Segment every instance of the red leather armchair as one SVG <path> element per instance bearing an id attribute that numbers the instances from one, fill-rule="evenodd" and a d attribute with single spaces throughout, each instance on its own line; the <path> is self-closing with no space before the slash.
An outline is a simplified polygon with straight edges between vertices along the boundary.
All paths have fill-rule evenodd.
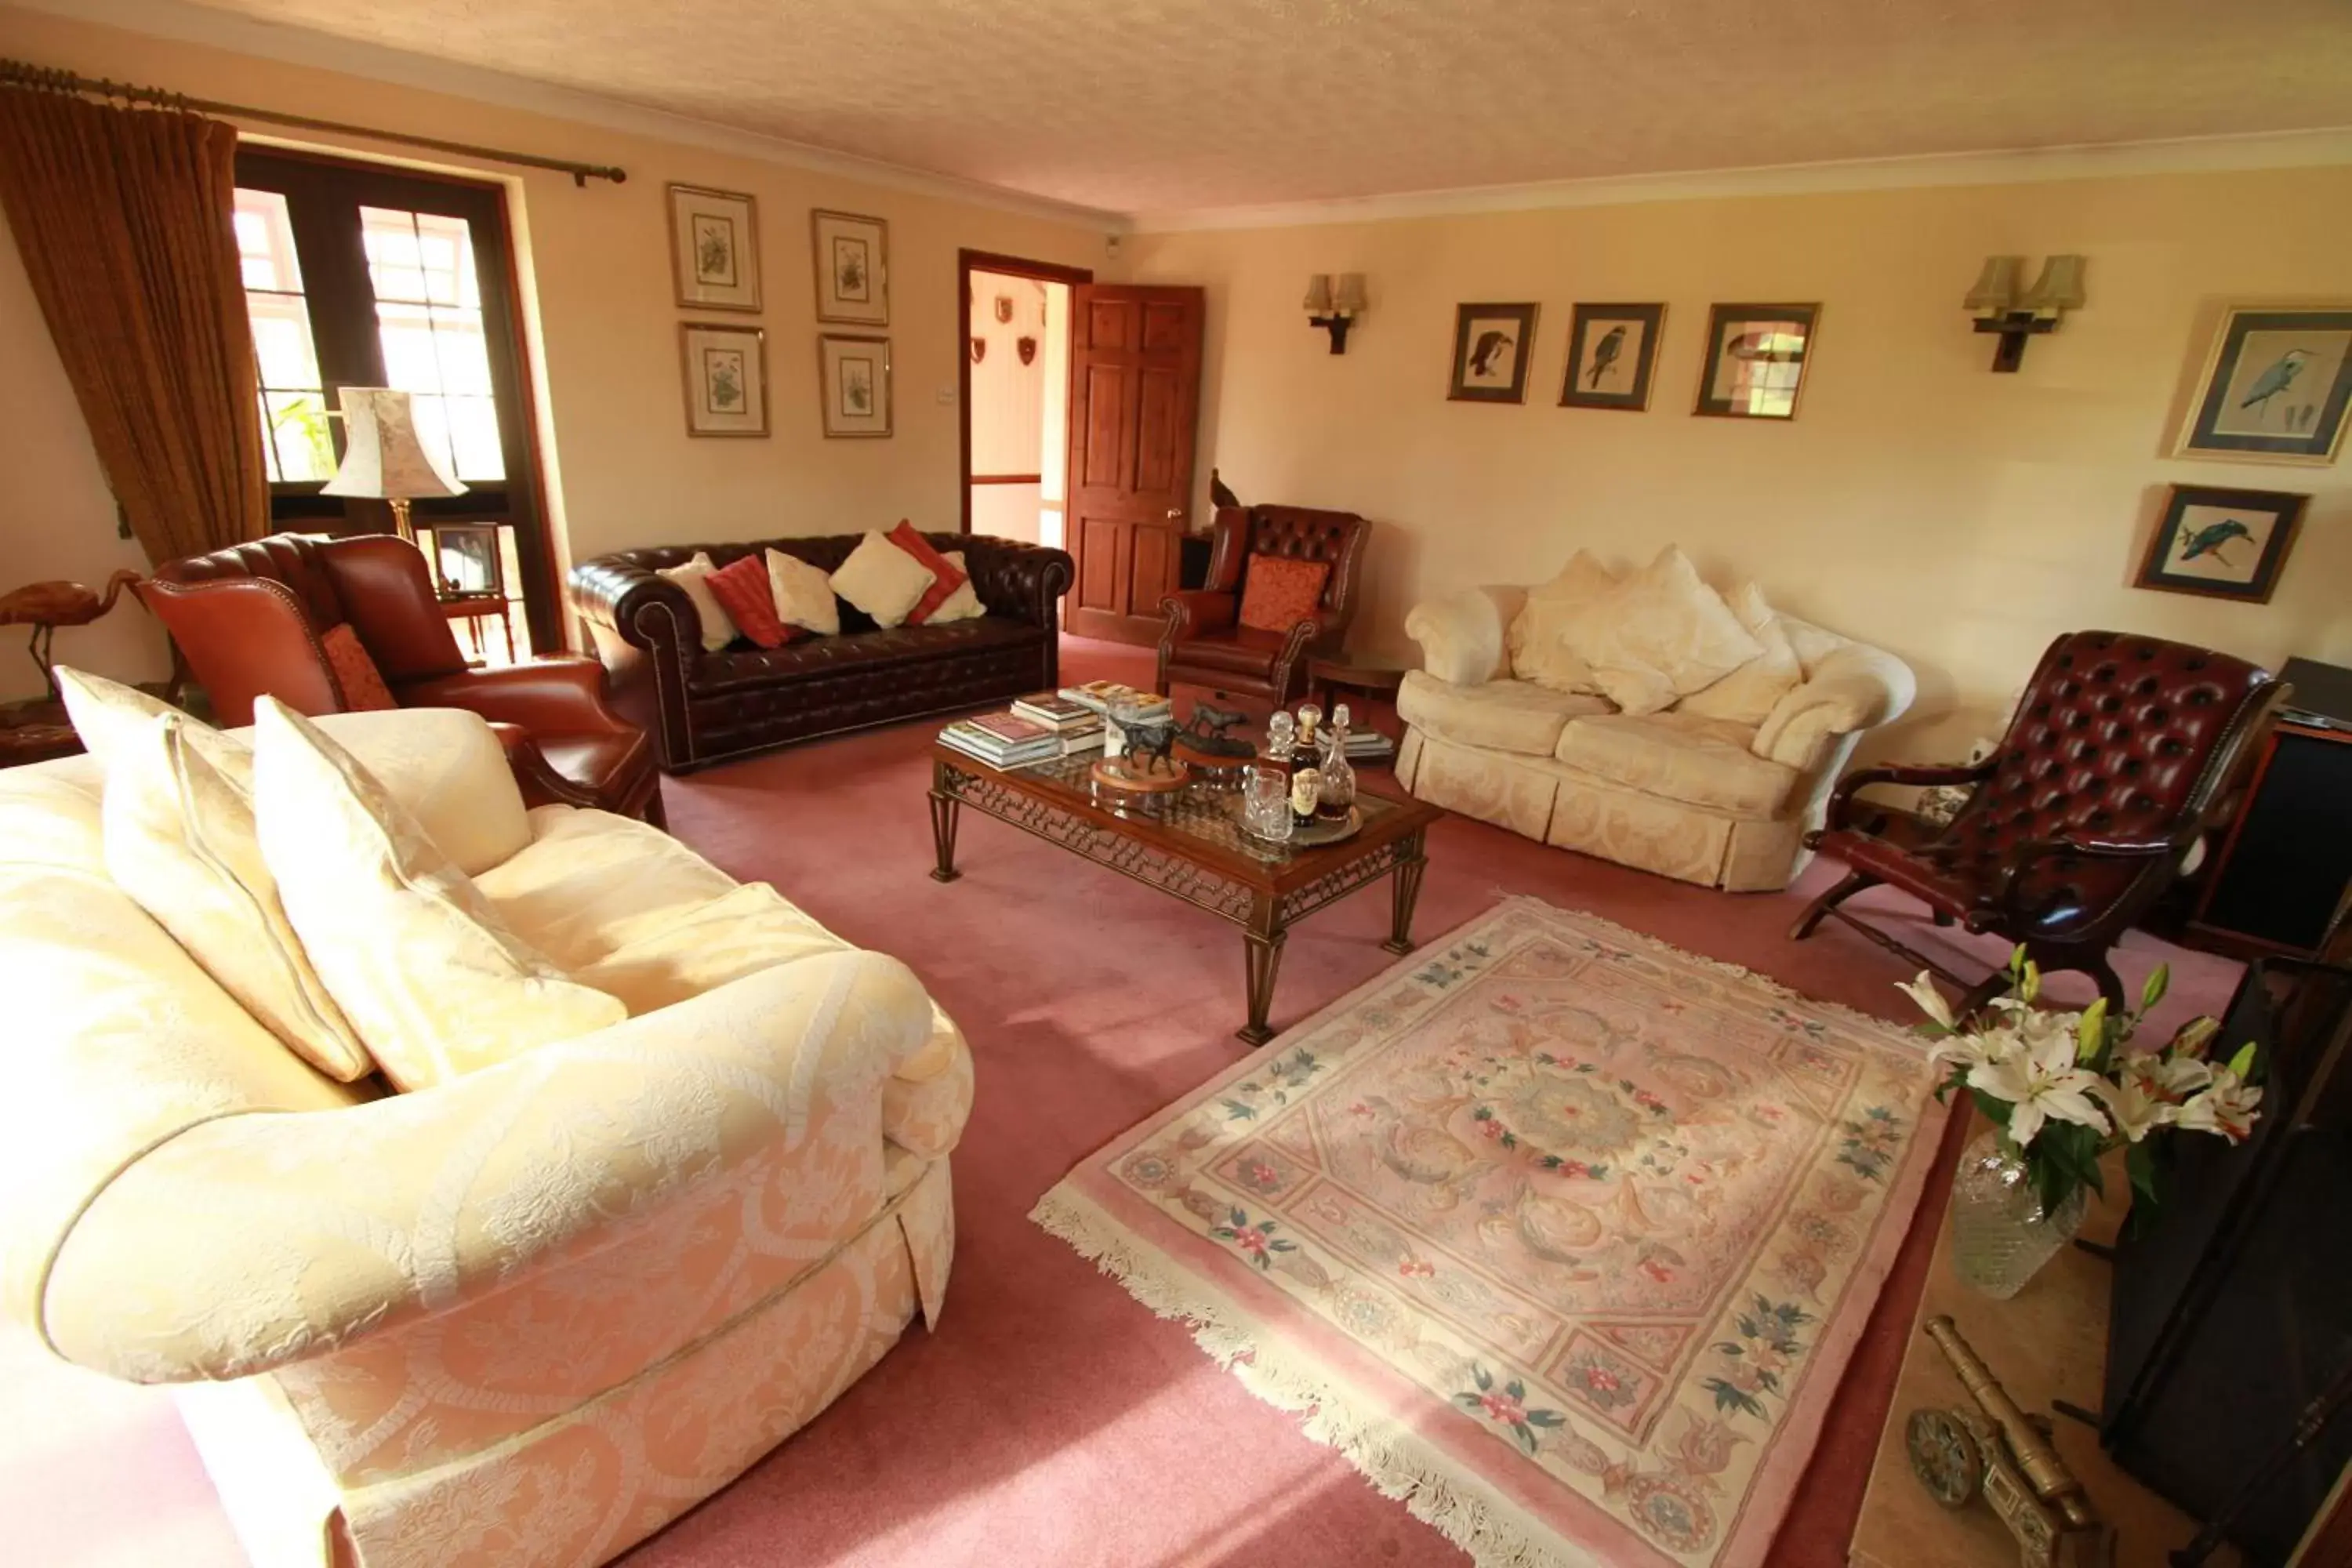
<path id="1" fill-rule="evenodd" d="M 386 534 L 322 541 L 285 534 L 165 564 L 138 592 L 170 633 L 226 726 L 248 724 L 256 697 L 268 692 L 304 714 L 338 712 L 350 705 L 320 644 L 323 635 L 348 623 L 401 706 L 466 707 L 498 726 L 528 801 L 598 807 L 663 825 L 664 816 L 652 748 L 643 731 L 614 712 L 604 698 L 602 668 L 593 658 L 549 658 L 498 668 L 469 668 L 436 599 L 425 558 L 412 542 Z"/>
<path id="2" fill-rule="evenodd" d="M 1255 697 L 1283 708 L 1304 691 L 1308 658 L 1340 653 L 1357 598 L 1370 522 L 1357 514 L 1295 506 L 1221 507 L 1215 515 L 1213 550 L 1206 587 L 1169 595 L 1160 604 L 1166 620 L 1159 647 L 1157 690 L 1163 695 L 1179 680 L 1220 691 Z M 1279 632 L 1243 626 L 1237 623 L 1250 560 L 1261 554 L 1328 563 L 1331 566 L 1314 615 Z"/>
<path id="3" fill-rule="evenodd" d="M 1937 921 L 2022 943 L 2042 969 L 2087 972 L 2115 1009 L 2126 1003 L 2106 953 L 2178 875 L 2250 742 L 2284 690 L 2267 672 L 2236 658 L 2152 637 L 2089 630 L 2060 637 L 2045 653 L 1998 750 L 1979 764 L 1962 767 L 1884 766 L 1860 769 L 1843 779 L 1809 845 L 1848 863 L 1850 874 L 1811 903 L 1790 934 L 1802 940 L 1828 915 L 1967 990 L 1958 1016 L 1980 1008 L 2006 982 L 2000 971 L 1970 984 L 1837 907 L 1855 893 L 1884 883 L 1921 900 Z M 1975 785 L 1963 808 L 1940 830 L 1858 800 L 1856 792 L 1871 784 Z"/>

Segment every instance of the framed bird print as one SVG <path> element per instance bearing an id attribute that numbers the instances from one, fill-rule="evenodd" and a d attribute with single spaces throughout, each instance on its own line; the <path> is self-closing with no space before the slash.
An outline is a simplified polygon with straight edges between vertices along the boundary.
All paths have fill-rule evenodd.
<path id="1" fill-rule="evenodd" d="M 885 326 L 889 321 L 887 226 L 884 219 L 819 209 L 811 212 L 816 293 L 816 317 L 819 321 Z"/>
<path id="2" fill-rule="evenodd" d="M 2137 587 L 2263 603 L 2271 598 L 2308 497 L 2294 493 L 2173 485 L 2133 584 Z"/>
<path id="3" fill-rule="evenodd" d="M 667 185 L 673 267 L 677 303 L 685 309 L 756 311 L 761 309 L 760 263 L 755 200 L 751 195 L 673 184 Z"/>
<path id="4" fill-rule="evenodd" d="M 1643 411 L 1647 407 L 1665 306 L 1661 304 L 1580 304 L 1574 305 L 1560 406 Z"/>
<path id="5" fill-rule="evenodd" d="M 1449 400 L 1517 404 L 1524 402 L 1534 342 L 1538 305 L 1525 304 L 1459 304 Z"/>
<path id="6" fill-rule="evenodd" d="M 2231 308 L 2225 314 L 2175 449 L 2178 456 L 2318 465 L 2333 461 L 2340 447 L 2352 401 L 2352 306 L 2306 308 Z"/>
<path id="7" fill-rule="evenodd" d="M 1795 416 L 1818 327 L 1821 305 L 1809 304 L 1717 304 L 1711 307 L 1703 374 L 1694 414 L 1717 416 L 1788 420 Z"/>

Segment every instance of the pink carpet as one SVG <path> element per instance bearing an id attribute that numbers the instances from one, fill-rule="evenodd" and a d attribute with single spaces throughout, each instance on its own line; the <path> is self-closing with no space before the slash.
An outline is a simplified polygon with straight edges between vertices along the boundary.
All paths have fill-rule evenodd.
<path id="1" fill-rule="evenodd" d="M 955 885 L 931 882 L 925 724 L 795 749 L 666 784 L 673 829 L 738 878 L 766 879 L 849 940 L 906 958 L 964 1027 L 979 1060 L 977 1109 L 956 1161 L 959 1257 L 940 1331 L 916 1331 L 828 1412 L 730 1487 L 624 1560 L 634 1568 L 953 1564 L 1461 1564 L 1464 1556 L 1201 1354 L 1183 1328 L 1155 1317 L 1024 1215 L 1078 1159 L 1238 1059 L 1243 961 L 1237 929 L 1010 828 L 967 813 Z M 225 1568 L 242 1561 L 166 1397 L 55 1365 L 16 1337 L 0 1340 L 0 1561 L 67 1568 L 140 1564 Z M 1788 894 L 1726 896 L 1538 846 L 1496 829 L 1451 817 L 1434 828 L 1415 933 L 1436 937 L 1515 892 L 1591 911 L 1705 955 L 1749 966 L 1811 995 L 1904 1018 L 1897 961 L 1834 924 L 1801 945 L 1784 935 L 1801 901 L 1836 872 L 1820 865 Z M 1777 1568 L 1841 1568 L 1933 1238 L 1916 1226 L 1829 1416 L 1828 1432 L 1769 1561 Z M 1376 889 L 1323 910 L 1291 934 L 1275 1004 L 1276 1026 L 1301 1019 L 1385 968 L 1386 895 Z M 2136 938 L 2117 964 L 2131 986 L 2161 957 L 2177 974 L 2166 1018 L 2221 1007 L 2237 966 Z M 1071 640 L 1065 676 L 1148 679 L 1148 652 Z M 1927 951 L 1954 945 L 1889 896 L 1864 897 Z M 1948 1176 L 1938 1174 L 1921 1212 L 1939 1215 Z"/>

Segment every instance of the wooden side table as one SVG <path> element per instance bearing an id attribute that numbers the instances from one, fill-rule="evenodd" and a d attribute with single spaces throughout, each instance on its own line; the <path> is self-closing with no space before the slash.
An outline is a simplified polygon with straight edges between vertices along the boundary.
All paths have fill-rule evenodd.
<path id="1" fill-rule="evenodd" d="M 1360 658 L 1345 656 L 1311 657 L 1307 665 L 1308 687 L 1328 714 L 1339 692 L 1355 694 L 1392 706 L 1404 672 L 1412 667 L 1402 662 L 1376 658 Z"/>
<path id="2" fill-rule="evenodd" d="M 0 705 L 0 768 L 48 761 L 79 753 L 85 749 L 61 702 L 41 700 Z"/>

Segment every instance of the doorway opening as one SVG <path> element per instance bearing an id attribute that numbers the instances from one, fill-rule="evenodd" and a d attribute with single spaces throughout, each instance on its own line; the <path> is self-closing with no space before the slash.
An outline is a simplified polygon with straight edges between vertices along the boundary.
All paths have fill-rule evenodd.
<path id="1" fill-rule="evenodd" d="M 1068 363 L 1073 286 L 1091 282 L 1091 271 L 966 249 L 960 253 L 960 365 L 964 531 L 1062 548 L 1066 535 Z"/>

